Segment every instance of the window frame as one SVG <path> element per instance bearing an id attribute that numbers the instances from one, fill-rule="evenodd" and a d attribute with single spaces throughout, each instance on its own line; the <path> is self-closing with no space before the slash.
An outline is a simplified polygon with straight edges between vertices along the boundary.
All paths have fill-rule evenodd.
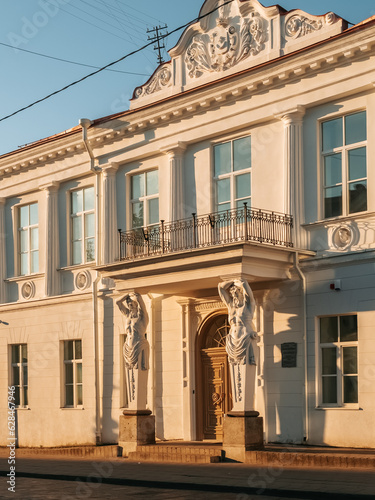
<path id="1" fill-rule="evenodd" d="M 94 185 L 88 185 L 86 186 L 81 186 L 76 189 L 72 189 L 68 191 L 69 203 L 69 250 L 70 254 L 69 259 L 71 266 L 78 266 L 87 264 L 89 265 L 95 263 L 97 259 L 96 222 L 96 211 L 95 198 L 96 194 Z M 82 211 L 73 212 L 73 201 L 72 199 L 73 193 L 82 192 Z M 85 196 L 85 191 L 93 188 L 94 198 L 93 208 L 85 210 L 84 204 Z M 94 235 L 86 237 L 86 215 L 94 215 Z M 81 258 L 79 263 L 74 263 L 74 242 L 78 241 L 81 241 Z M 87 260 L 86 250 L 86 240 L 94 240 L 93 260 Z M 74 224 L 73 220 L 79 218 L 81 221 L 81 225 L 80 238 L 74 240 Z"/>
<path id="2" fill-rule="evenodd" d="M 248 203 L 246 208 L 250 209 L 252 202 L 252 188 L 253 172 L 252 149 L 252 135 L 249 133 L 238 136 L 232 137 L 216 142 L 212 144 L 212 168 L 213 190 L 213 211 L 218 212 L 228 210 L 228 209 L 221 210 L 219 205 L 224 205 L 230 203 L 230 207 L 229 210 L 236 210 L 242 208 L 243 205 L 237 207 L 237 203 L 243 200 Z M 250 138 L 250 167 L 245 168 L 237 171 L 234 170 L 234 143 L 239 140 Z M 215 168 L 215 148 L 221 145 L 227 144 L 231 143 L 231 170 L 227 173 L 216 175 Z M 250 195 L 245 197 L 236 197 L 236 177 L 245 174 L 250 174 Z M 228 179 L 230 182 L 230 201 L 218 203 L 218 181 Z"/>
<path id="3" fill-rule="evenodd" d="M 16 207 L 17 247 L 17 275 L 21 277 L 34 275 L 40 273 L 40 244 L 39 211 L 39 201 L 31 201 Z M 30 206 L 37 205 L 37 223 L 31 225 L 30 216 Z M 26 207 L 28 208 L 28 225 L 21 226 L 21 210 Z M 27 232 L 27 251 L 22 251 L 21 236 L 23 232 Z M 32 231 L 37 229 L 38 241 L 37 248 L 33 249 L 32 246 Z M 27 272 L 22 272 L 22 255 L 27 255 Z M 32 270 L 32 257 L 33 253 L 37 253 L 37 270 Z"/>
<path id="4" fill-rule="evenodd" d="M 28 354 L 27 343 L 18 343 L 16 344 L 9 344 L 9 357 L 10 361 L 9 365 L 10 369 L 10 373 L 9 380 L 11 381 L 10 386 L 19 387 L 19 402 L 15 401 L 15 406 L 18 408 L 29 408 L 29 404 L 28 364 Z M 18 349 L 18 361 L 13 363 L 13 350 L 16 346 Z M 14 368 L 18 369 L 18 374 L 19 384 L 15 384 L 14 375 Z M 22 362 L 22 347 L 26 347 L 26 362 Z M 27 383 L 25 383 L 24 376 L 24 368 L 26 368 L 26 375 Z M 24 390 L 26 387 L 26 403 L 25 398 Z"/>
<path id="5" fill-rule="evenodd" d="M 79 408 L 79 409 L 83 407 L 83 343 L 82 339 L 68 339 L 62 341 L 62 361 L 63 399 L 63 408 Z M 73 358 L 65 359 L 65 348 L 67 342 L 73 342 Z M 73 404 L 67 404 L 68 397 L 67 396 L 67 387 L 73 386 Z M 67 382 L 66 372 L 67 374 L 66 365 L 72 365 L 72 382 Z M 76 358 L 76 342 L 80 342 L 81 356 L 80 358 Z M 77 382 L 78 376 L 78 365 L 81 365 L 81 382 Z M 81 394 L 81 402 L 79 402 L 78 390 L 78 386 L 82 387 Z"/>
<path id="6" fill-rule="evenodd" d="M 139 171 L 134 171 L 129 173 L 129 210 L 129 226 L 130 230 L 135 230 L 155 226 L 160 223 L 160 177 L 159 173 L 160 173 L 158 166 L 153 168 L 151 168 Z M 157 193 L 149 195 L 147 193 L 147 174 L 157 171 L 158 179 L 158 188 Z M 136 203 L 143 203 L 143 225 L 139 226 L 133 226 L 133 205 Z M 150 224 L 149 217 L 148 202 L 157 199 L 158 201 L 158 208 L 159 214 L 158 221 Z M 143 176 L 143 196 L 139 196 L 138 198 L 133 198 L 133 178 L 137 176 Z"/>
<path id="7" fill-rule="evenodd" d="M 317 332 L 316 353 L 317 393 L 316 407 L 323 409 L 359 409 L 359 329 L 358 314 L 354 313 L 344 313 L 346 314 L 323 315 L 316 318 L 316 334 Z M 340 338 L 340 317 L 354 316 L 357 320 L 357 341 L 342 341 Z M 338 323 L 338 338 L 337 342 L 320 342 L 321 326 L 321 318 L 336 318 Z M 337 399 L 337 403 L 327 403 L 323 402 L 323 377 L 331 376 L 336 377 L 337 381 L 336 393 Z M 357 372 L 354 374 L 344 374 L 343 359 L 344 361 L 343 350 L 344 347 L 355 347 L 357 356 Z M 358 401 L 353 403 L 344 403 L 344 376 L 357 376 L 357 397 Z M 322 350 L 329 348 L 336 348 L 336 374 L 327 374 L 323 375 L 323 360 Z"/>
<path id="8" fill-rule="evenodd" d="M 321 174 L 321 220 L 327 220 L 345 217 L 354 217 L 360 214 L 366 214 L 369 210 L 369 205 L 370 197 L 368 193 L 369 184 L 368 179 L 368 116 L 367 109 L 363 108 L 352 111 L 336 116 L 332 116 L 327 119 L 321 120 L 319 124 L 320 136 L 320 160 L 321 166 L 320 170 Z M 361 113 L 365 113 L 366 117 L 366 139 L 355 143 L 346 144 L 346 118 Z M 349 179 L 349 152 L 361 148 L 366 148 L 366 177 L 352 180 Z M 342 146 L 324 150 L 324 142 L 323 125 L 338 119 L 342 120 Z M 350 196 L 349 189 L 350 185 L 365 180 L 367 189 L 366 194 L 366 210 L 355 212 L 350 212 Z M 325 186 L 325 158 L 336 155 L 341 153 L 341 182 Z M 337 215 L 332 215 L 326 216 L 325 210 L 326 190 L 335 187 L 341 187 L 341 214 Z"/>

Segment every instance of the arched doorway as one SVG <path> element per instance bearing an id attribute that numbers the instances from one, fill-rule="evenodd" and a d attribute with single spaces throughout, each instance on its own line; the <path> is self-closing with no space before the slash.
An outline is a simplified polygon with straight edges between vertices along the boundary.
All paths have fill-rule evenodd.
<path id="1" fill-rule="evenodd" d="M 211 316 L 204 323 L 198 336 L 197 354 L 198 380 L 198 407 L 198 415 L 197 421 L 198 439 L 202 440 L 207 439 L 221 441 L 223 436 L 223 424 L 224 414 L 228 412 L 231 408 L 231 396 L 229 374 L 227 356 L 225 348 L 225 341 L 226 337 L 229 332 L 228 315 L 223 313 L 219 313 Z"/>

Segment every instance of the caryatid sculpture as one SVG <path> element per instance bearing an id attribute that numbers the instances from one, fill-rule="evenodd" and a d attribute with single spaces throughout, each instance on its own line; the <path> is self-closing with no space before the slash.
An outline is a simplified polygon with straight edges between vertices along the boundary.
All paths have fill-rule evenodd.
<path id="1" fill-rule="evenodd" d="M 220 283 L 218 287 L 219 295 L 228 308 L 228 318 L 230 327 L 230 331 L 226 338 L 226 351 L 228 356 L 231 378 L 232 395 L 234 404 L 231 413 L 254 411 L 256 371 L 255 351 L 253 345 L 258 337 L 257 333 L 252 328 L 252 320 L 255 309 L 255 302 L 253 294 L 247 281 L 241 280 L 233 280 Z"/>
<path id="2" fill-rule="evenodd" d="M 123 353 L 125 365 L 127 391 L 128 395 L 128 410 L 142 411 L 146 410 L 147 398 L 147 385 L 149 365 L 149 344 L 146 338 L 146 330 L 149 321 L 146 307 L 142 298 L 138 293 L 131 292 L 126 294 L 116 302 L 120 310 L 125 317 L 125 329 L 126 339 L 123 348 Z"/>

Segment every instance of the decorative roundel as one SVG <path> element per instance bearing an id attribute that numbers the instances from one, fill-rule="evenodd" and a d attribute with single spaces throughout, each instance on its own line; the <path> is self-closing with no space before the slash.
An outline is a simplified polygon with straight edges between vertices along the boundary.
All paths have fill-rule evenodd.
<path id="1" fill-rule="evenodd" d="M 30 281 L 27 281 L 22 285 L 21 292 L 23 298 L 27 300 L 28 300 L 34 297 L 35 293 L 35 286 L 34 282 Z"/>
<path id="2" fill-rule="evenodd" d="M 350 227 L 346 226 L 339 226 L 333 231 L 332 240 L 333 244 L 336 248 L 340 250 L 344 250 L 348 248 L 351 244 L 353 240 L 353 233 Z"/>
<path id="3" fill-rule="evenodd" d="M 91 284 L 91 274 L 87 271 L 81 271 L 76 275 L 75 282 L 76 288 L 82 291 L 83 290 L 87 289 Z"/>

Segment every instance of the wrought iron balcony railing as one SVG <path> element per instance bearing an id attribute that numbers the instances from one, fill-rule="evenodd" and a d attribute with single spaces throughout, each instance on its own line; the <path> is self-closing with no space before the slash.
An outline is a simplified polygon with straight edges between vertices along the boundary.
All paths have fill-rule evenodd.
<path id="1" fill-rule="evenodd" d="M 293 247 L 292 236 L 293 218 L 289 215 L 252 208 L 248 208 L 245 203 L 243 208 L 214 213 L 202 216 L 194 215 L 190 218 L 168 223 L 162 221 L 158 224 L 145 228 L 135 229 L 125 232 L 119 230 L 120 260 L 127 260 L 209 247 L 244 241 L 249 241 L 285 247 Z"/>

